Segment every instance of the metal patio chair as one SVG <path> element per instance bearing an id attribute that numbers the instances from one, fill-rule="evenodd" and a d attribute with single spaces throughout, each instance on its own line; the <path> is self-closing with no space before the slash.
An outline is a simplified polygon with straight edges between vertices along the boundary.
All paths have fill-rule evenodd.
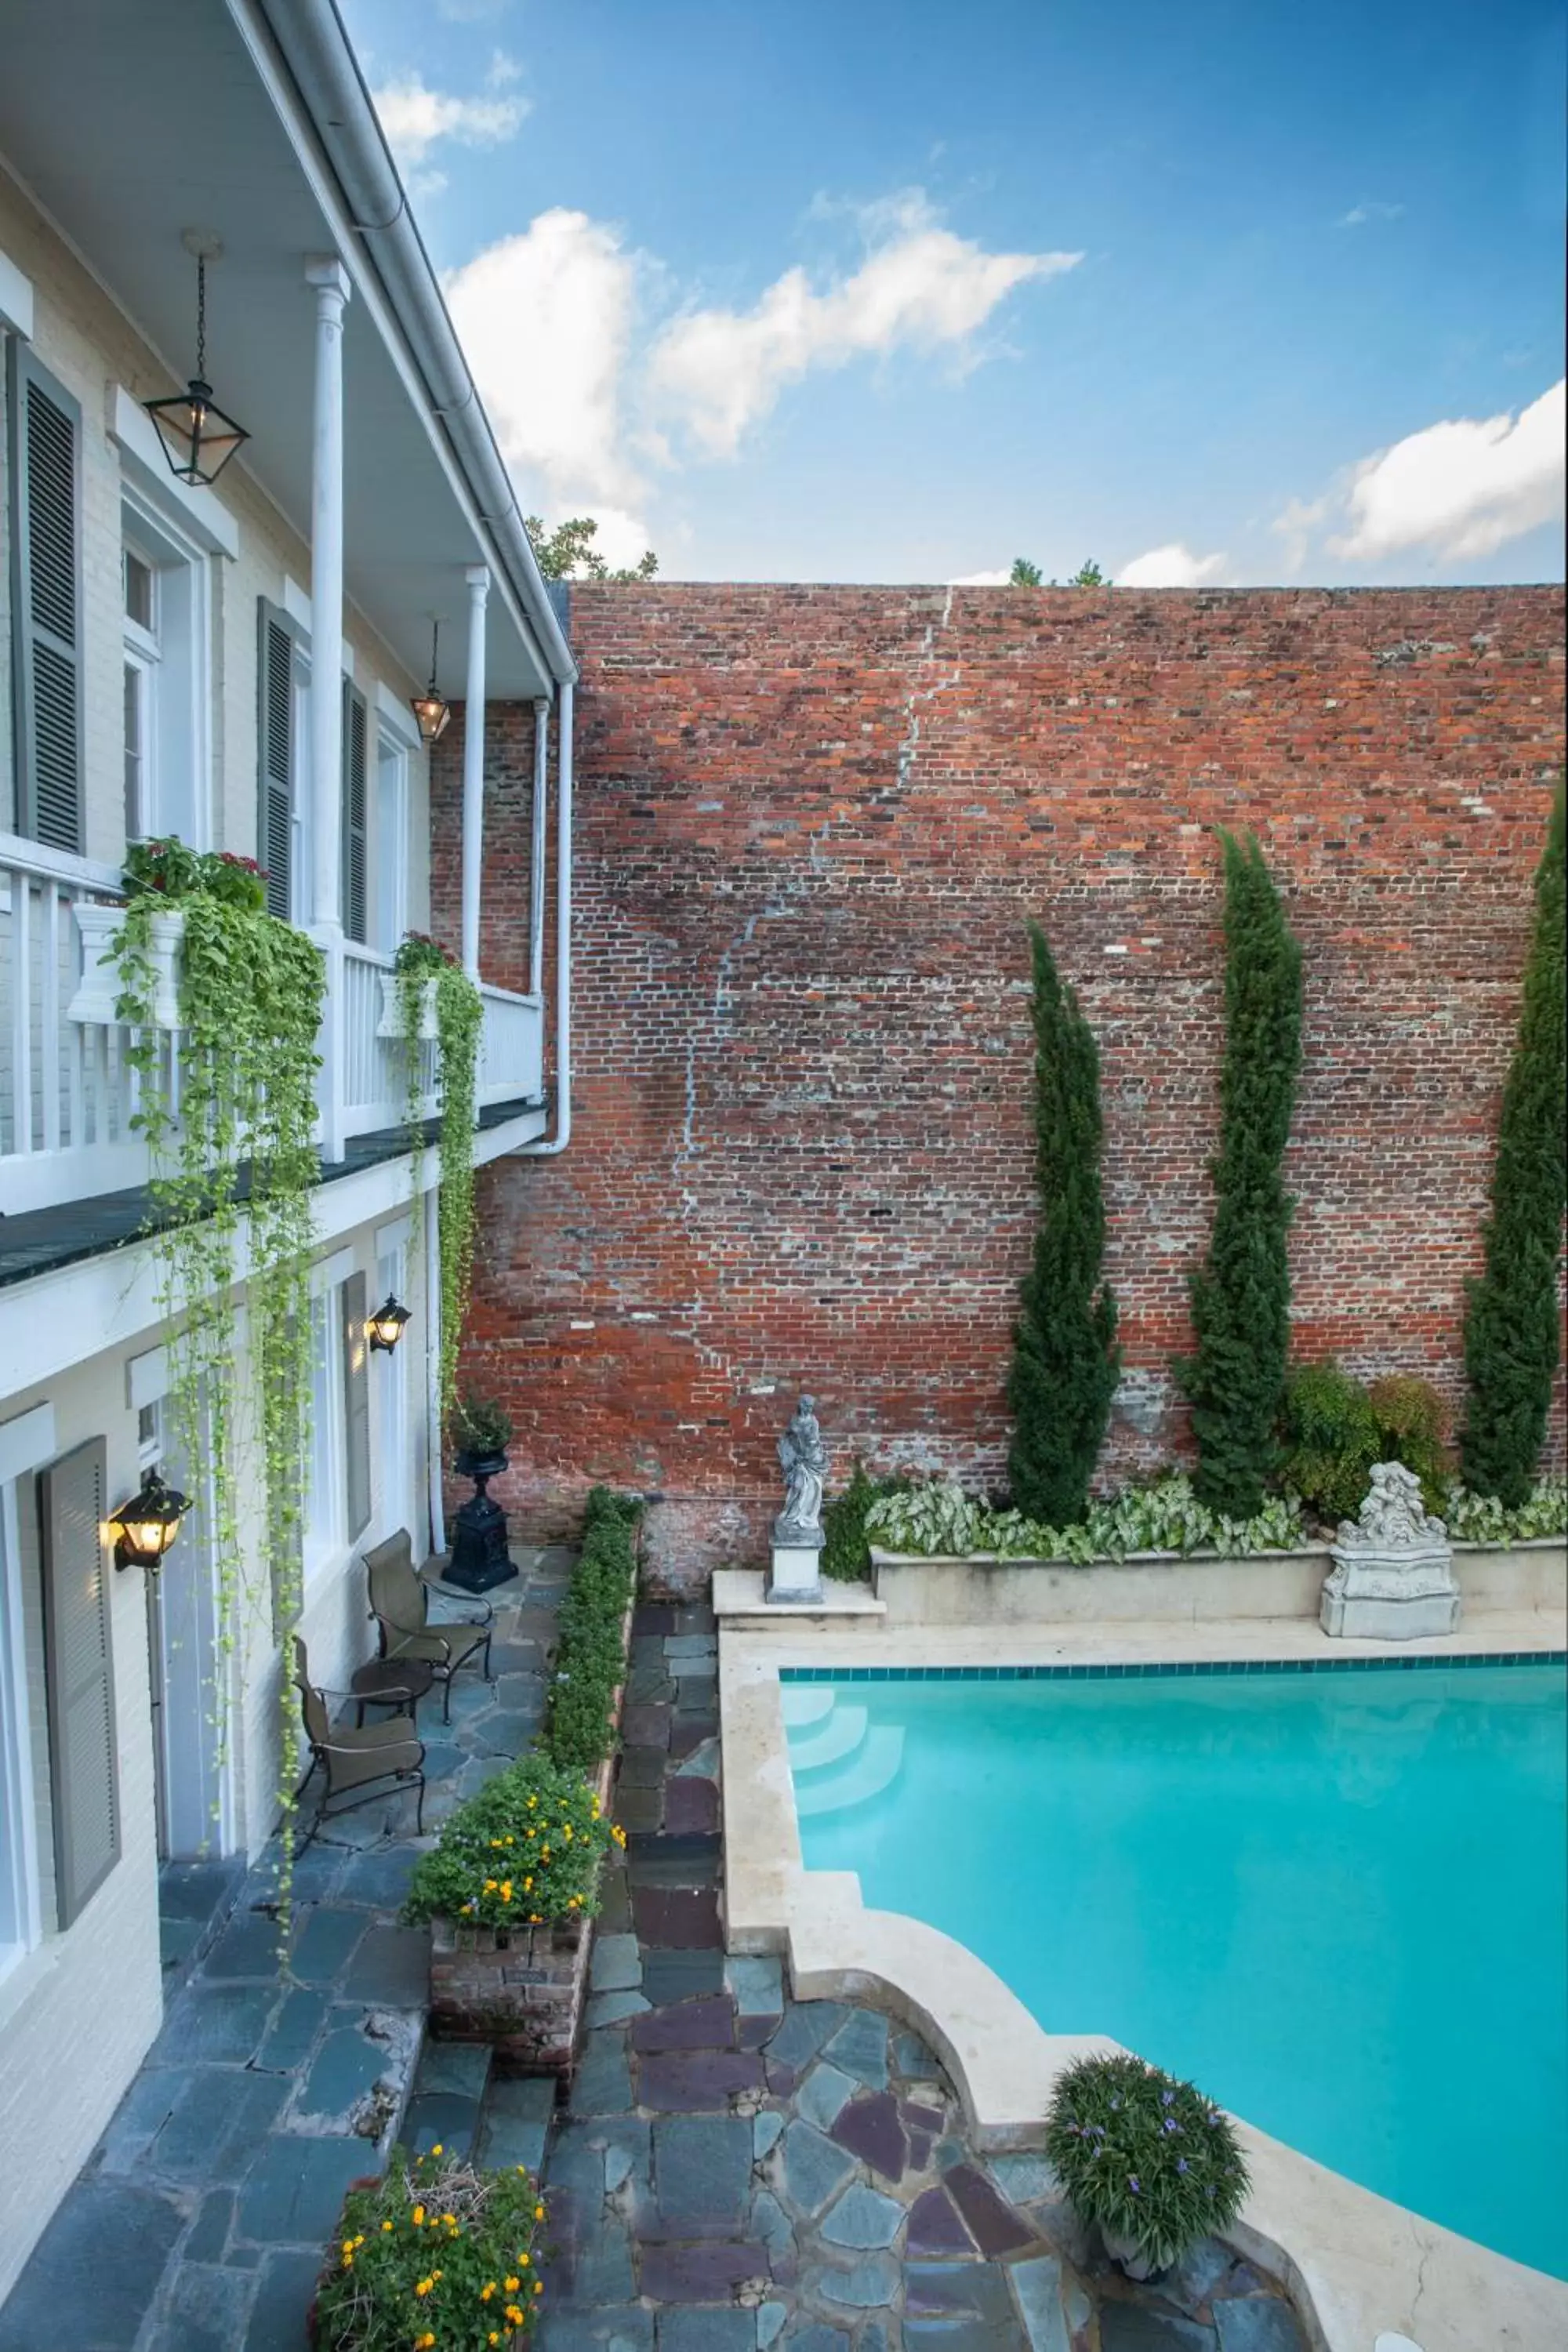
<path id="1" fill-rule="evenodd" d="M 300 1694 L 304 1727 L 311 1752 L 311 1765 L 300 1785 L 300 1795 L 318 1769 L 323 1773 L 323 1791 L 305 1843 L 309 1843 L 326 1819 L 334 1817 L 331 1801 L 338 1798 L 337 1813 L 391 1792 L 380 1784 L 389 1782 L 416 1790 L 416 1834 L 422 1834 L 426 1748 L 405 1718 L 395 1717 L 360 1727 L 332 1724 L 323 1691 L 310 1680 L 306 1645 L 297 1635 L 294 1639 L 295 1686 Z"/>
<path id="2" fill-rule="evenodd" d="M 462 1618 L 431 1620 L 429 1613 L 430 1590 L 413 1569 L 411 1537 L 402 1528 L 364 1554 L 371 1612 L 378 1625 L 382 1657 L 426 1662 L 444 1685 L 444 1720 L 449 1723 L 452 1676 L 464 1664 L 481 1664 L 484 1679 L 490 1681 L 491 1611 L 482 1603 L 484 1617 L 478 1622 Z"/>

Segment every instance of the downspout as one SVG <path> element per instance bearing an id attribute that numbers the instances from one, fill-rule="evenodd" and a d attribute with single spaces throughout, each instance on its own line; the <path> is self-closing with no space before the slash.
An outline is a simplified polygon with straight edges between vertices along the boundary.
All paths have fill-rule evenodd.
<path id="1" fill-rule="evenodd" d="M 427 1445 L 427 1491 L 432 1549 L 437 1554 L 447 1550 L 442 1479 L 443 1441 L 440 1383 L 441 1343 L 441 1284 L 438 1192 L 433 1185 L 425 1194 L 424 1210 L 426 1271 L 426 1354 Z"/>
<path id="2" fill-rule="evenodd" d="M 548 1139 L 520 1145 L 510 1157 L 553 1157 L 566 1150 L 572 1132 L 571 992 L 571 936 L 573 853 L 574 686 L 567 680 L 559 688 L 557 827 L 556 1086 L 556 1134 Z"/>

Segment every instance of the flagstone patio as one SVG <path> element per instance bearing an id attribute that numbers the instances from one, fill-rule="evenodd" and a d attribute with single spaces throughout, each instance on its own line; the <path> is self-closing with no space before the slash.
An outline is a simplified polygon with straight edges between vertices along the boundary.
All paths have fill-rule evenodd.
<path id="1" fill-rule="evenodd" d="M 567 2105 L 558 2115 L 551 2083 L 497 2076 L 486 2049 L 425 2040 L 428 1934 L 396 1918 L 416 1854 L 411 1799 L 396 1795 L 336 1819 L 299 1859 L 289 1967 L 279 1969 L 273 1854 L 247 1874 L 228 1922 L 203 1948 L 176 1937 L 164 2030 L 0 2315 L 0 2352 L 301 2352 L 313 2284 L 346 2185 L 384 2163 L 393 2134 L 542 2171 L 552 2212 L 541 2352 L 1305 2352 L 1297 2321 L 1273 2284 L 1208 2241 L 1161 2288 L 1133 2288 L 1092 2257 L 1038 2158 L 975 2156 L 952 2086 L 919 2040 L 868 2009 L 790 1999 L 776 1958 L 726 1958 L 722 1948 L 716 1633 L 708 1608 L 649 1601 L 637 1612 L 616 1809 L 628 1845 L 608 1874 L 593 1958 L 586 2040 Z M 542 1714 L 550 1640 L 571 1554 L 520 1548 L 521 1582 L 498 1596 L 494 1686 L 459 1676 L 448 1728 L 425 1702 L 431 1824 L 529 1742 Z"/>

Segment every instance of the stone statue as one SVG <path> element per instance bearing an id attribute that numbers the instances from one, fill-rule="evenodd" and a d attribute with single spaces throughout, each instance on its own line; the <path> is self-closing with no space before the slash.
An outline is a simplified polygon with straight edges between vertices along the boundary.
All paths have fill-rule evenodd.
<path id="1" fill-rule="evenodd" d="M 1424 1510 L 1419 1479 L 1400 1463 L 1381 1463 L 1372 1468 L 1370 1489 L 1356 1519 L 1342 1522 L 1330 1550 L 1333 1567 L 1322 1588 L 1321 1622 L 1328 1634 L 1397 1640 L 1449 1633 L 1458 1625 L 1461 1603 L 1445 1524 Z"/>
<path id="2" fill-rule="evenodd" d="M 803 1393 L 786 1431 L 777 1442 L 777 1454 L 785 1477 L 784 1508 L 774 1523 L 773 1537 L 776 1544 L 820 1548 L 823 1541 L 821 1518 L 827 1460 L 811 1395 Z"/>

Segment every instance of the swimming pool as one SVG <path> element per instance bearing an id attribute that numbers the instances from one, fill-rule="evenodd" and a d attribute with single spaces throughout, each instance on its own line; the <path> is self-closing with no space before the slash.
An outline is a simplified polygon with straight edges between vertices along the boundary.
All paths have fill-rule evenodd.
<path id="1" fill-rule="evenodd" d="M 1561 1660 L 1438 1664 L 1425 1660 L 1301 1671 L 783 1670 L 782 1691 L 806 1866 L 857 1871 L 868 1905 L 918 1916 L 967 1944 L 1002 1977 L 1050 2032 L 1103 2032 L 1207 2090 L 1259 2128 L 1399 2203 L 1536 2267 L 1568 2277 L 1568 1858 L 1564 1792 L 1565 1674 Z"/>

